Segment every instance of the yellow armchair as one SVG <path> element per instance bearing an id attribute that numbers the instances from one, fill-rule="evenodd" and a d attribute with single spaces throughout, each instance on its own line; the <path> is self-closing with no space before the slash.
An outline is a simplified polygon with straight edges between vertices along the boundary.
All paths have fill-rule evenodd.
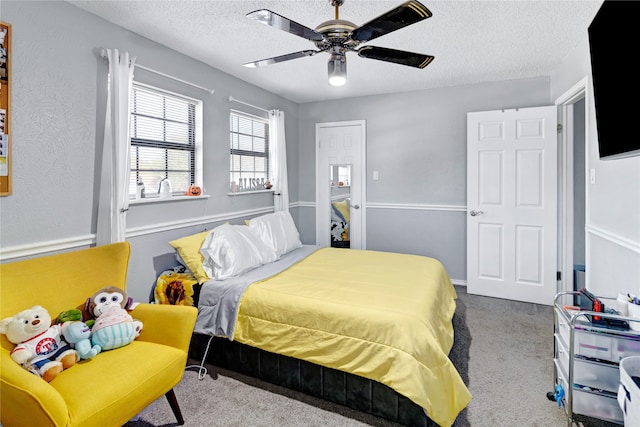
<path id="1" fill-rule="evenodd" d="M 64 371 L 49 383 L 25 370 L 10 358 L 10 351 L 15 346 L 2 335 L 0 353 L 0 423 L 3 427 L 24 426 L 121 426 L 162 395 L 166 396 L 179 424 L 184 423 L 173 388 L 182 379 L 197 311 L 194 307 L 145 304 L 139 304 L 130 314 L 144 323 L 142 333 L 135 341 L 123 347 L 103 352 L 92 359 L 84 360 Z M 34 305 L 43 305 L 54 318 L 62 311 L 77 307 L 98 290 L 107 286 L 115 286 L 126 290 L 126 279 L 130 250 L 129 243 L 123 242 L 0 265 L 0 319 L 6 318 Z"/>

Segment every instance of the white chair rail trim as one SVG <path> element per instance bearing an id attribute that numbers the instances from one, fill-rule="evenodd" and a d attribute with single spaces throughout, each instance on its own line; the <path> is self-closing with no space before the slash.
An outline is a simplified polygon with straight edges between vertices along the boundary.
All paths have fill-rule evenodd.
<path id="1" fill-rule="evenodd" d="M 640 241 L 634 241 L 625 237 L 620 236 L 616 234 L 592 225 L 586 225 L 586 231 L 590 234 L 594 235 L 625 248 L 634 252 L 640 254 Z"/>
<path id="2" fill-rule="evenodd" d="M 368 209 L 385 209 L 408 210 L 436 211 L 466 212 L 467 208 L 466 206 L 458 205 L 443 205 L 421 204 L 408 204 L 386 203 L 367 203 L 366 205 Z"/>
<path id="3" fill-rule="evenodd" d="M 96 234 L 91 234 L 47 241 L 0 248 L 0 260 L 3 261 L 19 258 L 35 256 L 47 253 L 74 249 L 94 245 L 96 241 Z"/>
<path id="4" fill-rule="evenodd" d="M 63 251 L 95 245 L 96 241 L 95 233 L 65 238 L 0 248 L 0 261 L 5 261 L 20 258 L 36 256 L 58 251 Z M 261 208 L 214 215 L 192 219 L 153 224 L 145 226 L 128 228 L 126 232 L 126 239 L 184 228 L 204 225 L 212 223 L 265 214 L 274 211 L 272 206 Z M 446 205 L 408 204 L 377 203 L 367 203 L 367 209 L 386 209 L 436 211 L 466 212 L 467 206 Z M 631 241 L 592 226 L 587 228 L 590 232 L 634 251 L 640 254 L 640 243 Z M 301 201 L 290 204 L 290 208 L 315 208 L 315 202 L 307 202 Z"/>
<path id="5" fill-rule="evenodd" d="M 437 211 L 462 212 L 467 212 L 467 206 L 461 205 L 445 205 L 423 204 L 407 204 L 369 202 L 365 204 L 367 209 L 380 209 L 403 210 Z M 307 202 L 301 201 L 290 205 L 294 207 L 316 208 L 315 202 Z"/>
<path id="6" fill-rule="evenodd" d="M 153 224 L 146 226 L 130 228 L 127 229 L 127 238 L 131 238 L 183 228 L 204 225 L 216 222 L 220 222 L 240 218 L 265 214 L 273 212 L 273 206 L 268 207 L 220 214 L 184 220 Z"/>
<path id="7" fill-rule="evenodd" d="M 96 245 L 96 234 L 84 235 L 66 238 L 6 247 L 0 248 L 0 261 L 6 261 L 14 259 L 38 256 L 50 253 L 64 251 Z M 147 226 L 128 228 L 125 233 L 127 239 L 189 227 L 198 226 L 240 218 L 255 216 L 273 212 L 273 206 L 267 207 L 201 217 L 188 220 L 184 220 L 152 224 Z"/>

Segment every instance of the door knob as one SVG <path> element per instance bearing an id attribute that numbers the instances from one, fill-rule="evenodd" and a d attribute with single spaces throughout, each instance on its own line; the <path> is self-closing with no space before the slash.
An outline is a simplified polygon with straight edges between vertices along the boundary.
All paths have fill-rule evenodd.
<path id="1" fill-rule="evenodd" d="M 484 214 L 483 213 L 483 211 L 479 211 L 474 210 L 470 211 L 470 213 L 471 216 L 476 216 Z"/>
<path id="2" fill-rule="evenodd" d="M 359 204 L 354 204 L 356 205 L 352 205 L 353 208 L 357 210 L 358 209 L 360 208 Z"/>

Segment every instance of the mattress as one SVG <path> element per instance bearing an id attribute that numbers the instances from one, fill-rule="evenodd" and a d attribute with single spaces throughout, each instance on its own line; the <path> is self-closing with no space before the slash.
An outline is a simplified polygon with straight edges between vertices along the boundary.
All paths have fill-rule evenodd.
<path id="1" fill-rule="evenodd" d="M 422 407 L 430 419 L 443 426 L 449 426 L 470 400 L 470 394 L 448 356 L 453 342 L 452 318 L 455 308 L 455 290 L 442 264 L 437 260 L 421 256 L 373 251 L 362 251 L 331 248 L 305 247 L 286 255 L 277 272 L 272 264 L 252 271 L 242 284 L 233 286 L 233 293 L 224 283 L 209 281 L 202 286 L 196 332 L 226 336 L 230 339 L 270 352 L 292 357 L 353 374 L 385 384 Z M 222 317 L 226 325 L 211 325 L 211 316 Z M 212 299 L 211 293 L 232 303 L 228 304 Z M 267 266 L 268 272 L 261 272 Z"/>

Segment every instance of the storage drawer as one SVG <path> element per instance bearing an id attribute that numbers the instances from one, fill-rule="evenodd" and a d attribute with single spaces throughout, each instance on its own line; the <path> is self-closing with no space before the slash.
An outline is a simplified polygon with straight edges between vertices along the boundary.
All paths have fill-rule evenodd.
<path id="1" fill-rule="evenodd" d="M 619 385 L 619 372 L 617 364 L 610 366 L 598 363 L 587 361 L 583 361 L 576 357 L 574 360 L 574 370 L 573 383 L 591 388 L 595 390 L 605 390 L 613 393 L 617 392 Z"/>
<path id="2" fill-rule="evenodd" d="M 630 330 L 619 335 L 615 333 L 608 333 L 606 329 L 589 330 L 589 324 L 585 325 L 585 318 L 580 318 L 576 320 L 574 335 L 574 353 L 596 359 L 600 359 L 617 363 L 623 358 L 636 355 L 640 355 L 640 334 L 636 331 Z M 569 350 L 571 326 L 569 314 L 555 307 L 557 324 L 556 332 L 565 349 Z"/>
<path id="3" fill-rule="evenodd" d="M 617 364 L 622 359 L 626 357 L 635 356 L 640 356 L 640 334 L 636 334 L 638 335 L 630 339 L 628 336 L 623 338 L 619 337 L 615 339 L 613 351 Z"/>
<path id="4" fill-rule="evenodd" d="M 576 329 L 574 333 L 574 353 L 587 357 L 609 361 L 613 361 L 618 362 L 614 360 L 613 351 L 614 342 L 612 336 L 581 331 Z"/>
<path id="5" fill-rule="evenodd" d="M 556 315 L 557 323 L 556 332 L 562 341 L 566 349 L 570 348 L 569 347 L 570 331 L 570 327 L 569 322 L 563 313 L 556 309 Z"/>
<path id="6" fill-rule="evenodd" d="M 615 422 L 622 424 L 624 421 L 624 415 L 618 404 L 617 400 L 615 396 L 609 397 L 587 391 L 584 391 L 574 388 L 573 393 L 573 412 L 579 414 Z"/>
<path id="7" fill-rule="evenodd" d="M 640 336 L 636 337 L 629 335 L 624 336 L 612 335 L 605 335 L 601 333 L 587 332 L 577 329 L 576 328 L 575 333 L 574 353 L 582 356 L 610 361 L 618 364 L 622 358 L 640 354 Z"/>
<path id="8" fill-rule="evenodd" d="M 563 341 L 559 334 L 554 335 L 556 342 L 556 352 L 555 359 L 562 370 L 562 375 L 566 378 L 568 377 L 569 367 L 569 353 L 567 349 L 568 348 Z"/>
<path id="9" fill-rule="evenodd" d="M 608 365 L 591 361 L 581 360 L 579 355 L 574 358 L 573 384 L 576 384 L 589 387 L 596 390 L 605 390 L 616 393 L 619 385 L 619 371 L 617 365 Z M 557 352 L 556 357 L 556 363 L 562 370 L 561 376 L 568 379 L 569 373 L 569 354 L 560 339 L 556 337 Z"/>
<path id="10" fill-rule="evenodd" d="M 572 395 L 573 399 L 572 412 L 575 413 L 612 421 L 622 423 L 624 416 L 617 402 L 615 393 L 603 393 L 594 392 L 588 388 L 584 388 L 579 386 L 574 386 Z M 553 359 L 556 365 L 557 375 L 557 383 L 561 385 L 565 393 L 564 402 L 567 406 L 568 392 L 567 372 L 564 372 L 559 360 Z"/>

